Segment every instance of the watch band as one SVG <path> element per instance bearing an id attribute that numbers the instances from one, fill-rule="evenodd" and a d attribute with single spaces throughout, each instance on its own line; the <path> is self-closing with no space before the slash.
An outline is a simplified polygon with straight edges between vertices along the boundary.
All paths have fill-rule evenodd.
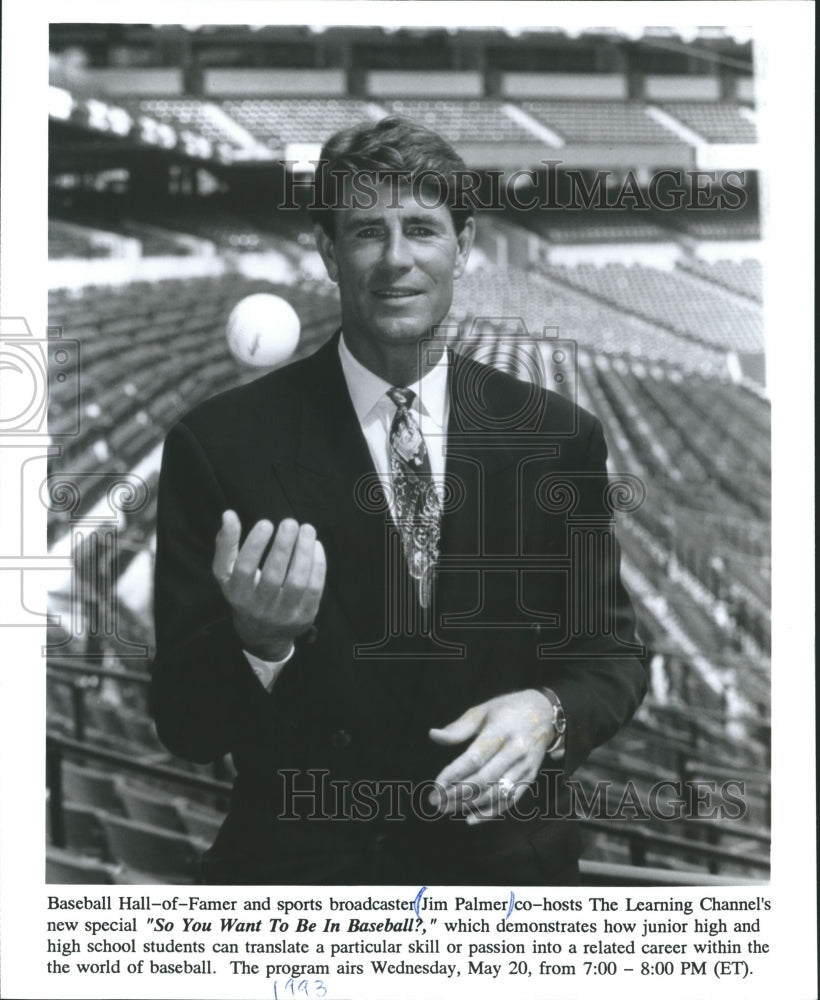
<path id="1" fill-rule="evenodd" d="M 544 687 L 540 690 L 550 702 L 552 709 L 552 722 L 554 730 L 554 738 L 545 750 L 545 754 L 551 754 L 564 749 L 567 724 L 566 716 L 562 705 L 559 698 L 552 689 Z"/>

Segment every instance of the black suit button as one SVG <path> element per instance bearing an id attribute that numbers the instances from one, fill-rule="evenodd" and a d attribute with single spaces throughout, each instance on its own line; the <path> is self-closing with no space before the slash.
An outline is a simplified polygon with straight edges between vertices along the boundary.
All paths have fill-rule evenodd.
<path id="1" fill-rule="evenodd" d="M 351 735 L 346 729 L 338 729 L 331 734 L 331 745 L 336 749 L 345 749 L 349 747 L 351 742 Z"/>

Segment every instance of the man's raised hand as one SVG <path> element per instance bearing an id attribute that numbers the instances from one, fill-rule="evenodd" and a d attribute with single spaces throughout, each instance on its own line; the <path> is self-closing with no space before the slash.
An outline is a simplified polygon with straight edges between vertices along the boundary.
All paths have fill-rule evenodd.
<path id="1" fill-rule="evenodd" d="M 260 520 L 252 527 L 240 549 L 241 524 L 237 514 L 229 509 L 223 513 L 221 530 L 217 534 L 212 570 L 233 613 L 234 626 L 246 650 L 259 658 L 270 661 L 284 659 L 289 653 L 293 639 L 308 629 L 316 617 L 324 587 L 326 572 L 325 552 L 310 524 L 299 525 L 294 519 L 283 519 L 274 535 L 274 526 L 269 520 Z M 262 557 L 273 536 L 270 551 L 262 563 Z"/>

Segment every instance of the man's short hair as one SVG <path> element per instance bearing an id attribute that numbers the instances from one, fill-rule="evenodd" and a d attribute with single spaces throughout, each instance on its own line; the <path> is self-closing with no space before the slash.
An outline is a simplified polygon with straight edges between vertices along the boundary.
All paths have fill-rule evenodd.
<path id="1" fill-rule="evenodd" d="M 407 118 L 392 116 L 373 122 L 367 122 L 335 132 L 323 145 L 315 178 L 315 196 L 310 211 L 312 221 L 319 224 L 330 239 L 335 236 L 333 208 L 344 207 L 350 197 L 350 187 L 345 181 L 359 172 L 362 182 L 372 186 L 381 183 L 408 184 L 415 193 L 417 185 L 432 198 L 432 203 L 445 204 L 449 209 L 456 232 L 460 233 L 473 211 L 470 199 L 462 197 L 458 176 L 466 174 L 467 169 L 463 160 L 446 140 L 435 132 Z"/>

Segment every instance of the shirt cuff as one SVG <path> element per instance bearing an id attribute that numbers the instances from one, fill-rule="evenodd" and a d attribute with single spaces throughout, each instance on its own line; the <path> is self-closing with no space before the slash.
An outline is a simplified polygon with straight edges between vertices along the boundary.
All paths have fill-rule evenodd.
<path id="1" fill-rule="evenodd" d="M 292 657 L 294 652 L 294 647 L 292 643 L 290 649 L 286 657 L 277 661 L 267 661 L 259 658 L 244 649 L 243 652 L 250 665 L 263 687 L 270 692 L 280 672 L 285 665 Z"/>

